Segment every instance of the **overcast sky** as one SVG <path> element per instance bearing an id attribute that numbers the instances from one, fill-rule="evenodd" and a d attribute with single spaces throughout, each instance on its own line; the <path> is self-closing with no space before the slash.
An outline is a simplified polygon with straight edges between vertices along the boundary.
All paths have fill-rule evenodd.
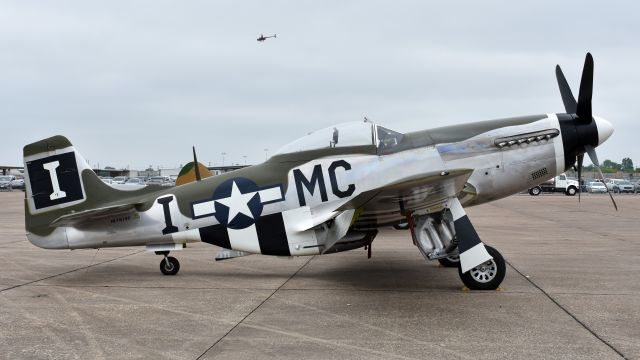
<path id="1" fill-rule="evenodd" d="M 23 145 L 58 133 L 66 136 L 92 165 L 139 168 L 149 166 L 175 167 L 191 160 L 191 145 L 195 145 L 202 163 L 221 164 L 224 151 L 226 163 L 257 163 L 285 144 L 310 131 L 343 122 L 360 120 L 364 117 L 401 132 L 488 119 L 564 111 L 553 71 L 559 62 L 576 96 L 585 53 L 591 51 L 595 60 L 593 112 L 611 121 L 616 129 L 611 139 L 598 149 L 600 159 L 619 161 L 628 155 L 640 166 L 639 126 L 640 8 L 637 2 L 573 1 L 537 1 L 527 4 L 511 1 L 383 1 L 70 1 L 41 2 L 21 0 L 0 2 L 0 165 L 21 165 Z M 278 36 L 261 44 L 255 40 L 261 33 Z"/>

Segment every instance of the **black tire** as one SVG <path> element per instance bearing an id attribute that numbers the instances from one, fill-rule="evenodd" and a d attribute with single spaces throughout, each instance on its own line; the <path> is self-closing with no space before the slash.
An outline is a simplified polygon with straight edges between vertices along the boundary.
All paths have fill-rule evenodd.
<path id="1" fill-rule="evenodd" d="M 175 275 L 179 272 L 180 266 L 179 262 L 176 258 L 172 257 L 166 257 L 168 258 L 162 260 L 160 264 L 160 268 L 161 272 L 165 275 Z"/>
<path id="2" fill-rule="evenodd" d="M 532 196 L 536 196 L 540 195 L 542 191 L 540 187 L 536 186 L 536 187 L 529 189 L 529 194 Z"/>
<path id="3" fill-rule="evenodd" d="M 448 256 L 444 258 L 439 258 L 438 261 L 443 267 L 459 267 L 460 264 L 458 255 L 451 255 L 453 256 Z"/>
<path id="4" fill-rule="evenodd" d="M 570 186 L 565 192 L 566 195 L 569 196 L 575 196 L 577 192 L 577 188 L 572 186 Z"/>
<path id="5" fill-rule="evenodd" d="M 484 245 L 487 251 L 493 258 L 493 259 L 478 266 L 462 274 L 461 267 L 458 267 L 459 276 L 466 287 L 472 290 L 496 290 L 504 279 L 506 272 L 506 268 L 504 259 L 498 251 L 492 247 Z M 484 265 L 484 271 L 481 269 Z"/>
<path id="6" fill-rule="evenodd" d="M 407 223 L 399 223 L 401 224 L 397 224 L 393 225 L 393 228 L 397 230 L 408 230 L 409 228 L 409 224 Z"/>

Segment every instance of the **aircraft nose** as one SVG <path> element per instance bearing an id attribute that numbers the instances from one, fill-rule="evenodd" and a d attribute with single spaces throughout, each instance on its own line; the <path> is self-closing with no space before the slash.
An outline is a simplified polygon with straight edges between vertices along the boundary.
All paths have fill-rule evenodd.
<path id="1" fill-rule="evenodd" d="M 611 136 L 614 131 L 614 127 L 610 122 L 605 119 L 599 117 L 593 116 L 596 123 L 598 135 L 598 145 L 600 145 L 604 142 Z"/>

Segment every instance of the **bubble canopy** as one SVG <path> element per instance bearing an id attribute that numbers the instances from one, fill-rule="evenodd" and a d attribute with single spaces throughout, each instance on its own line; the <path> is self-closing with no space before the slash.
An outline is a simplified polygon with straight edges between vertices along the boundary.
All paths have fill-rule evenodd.
<path id="1" fill-rule="evenodd" d="M 347 147 L 362 146 L 375 146 L 379 148 L 386 148 L 394 146 L 398 144 L 403 136 L 402 134 L 377 125 L 368 121 L 362 122 L 349 122 L 336 125 L 312 132 L 284 146 L 277 151 L 275 155 L 285 154 L 313 150 Z"/>

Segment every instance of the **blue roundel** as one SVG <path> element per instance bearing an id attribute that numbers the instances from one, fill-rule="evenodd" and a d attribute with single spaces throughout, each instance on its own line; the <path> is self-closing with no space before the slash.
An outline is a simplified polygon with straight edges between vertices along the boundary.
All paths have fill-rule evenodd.
<path id="1" fill-rule="evenodd" d="M 259 194 L 259 188 L 252 180 L 245 178 L 233 178 L 221 183 L 215 190 L 213 196 L 215 203 L 215 216 L 219 223 L 224 225 L 232 229 L 243 229 L 253 225 L 262 213 L 263 207 Z M 233 218 L 229 218 L 231 214 Z"/>

